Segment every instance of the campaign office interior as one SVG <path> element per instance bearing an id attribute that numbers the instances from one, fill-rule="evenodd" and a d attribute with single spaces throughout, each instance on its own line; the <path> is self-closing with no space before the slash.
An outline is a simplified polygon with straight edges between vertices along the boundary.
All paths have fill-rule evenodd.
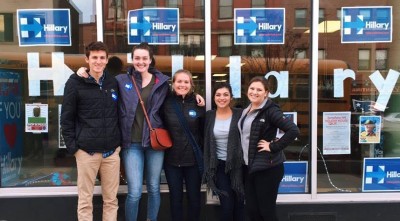
<path id="1" fill-rule="evenodd" d="M 151 42 L 155 51 L 156 67 L 170 77 L 176 69 L 185 68 L 192 72 L 197 92 L 206 98 L 206 109 L 213 108 L 212 95 L 213 85 L 217 82 L 230 82 L 234 89 L 235 106 L 244 107 L 248 104 L 246 97 L 247 84 L 253 76 L 265 76 L 271 86 L 270 96 L 300 128 L 301 134 L 285 151 L 287 160 L 278 198 L 278 215 L 281 220 L 299 221 L 304 220 L 398 220 L 400 201 L 400 90 L 399 79 L 400 37 L 397 33 L 400 26 L 400 2 L 396 0 L 357 0 L 347 1 L 325 0 L 217 0 L 213 1 L 195 0 L 89 0 L 85 1 L 73 0 L 54 1 L 42 0 L 1 0 L 0 14 L 0 220 L 75 220 L 77 196 L 76 179 L 76 163 L 74 157 L 66 151 L 61 134 L 59 121 L 65 81 L 78 68 L 84 65 L 84 47 L 92 41 L 103 41 L 110 47 L 110 56 L 119 57 L 123 61 L 122 73 L 130 64 L 130 54 L 132 46 L 143 40 Z M 218 200 L 203 187 L 202 220 L 218 220 Z M 169 220 L 168 187 L 162 175 L 162 201 L 159 220 Z M 124 220 L 124 201 L 127 190 L 123 173 L 121 173 L 119 196 L 119 220 Z M 94 207 L 95 219 L 101 216 L 101 197 L 100 180 L 96 180 Z M 146 219 L 146 192 L 144 188 L 139 218 Z M 156 23 L 173 22 L 174 30 L 157 30 Z M 171 9 L 175 14 L 167 16 L 157 12 Z M 143 16 L 132 25 L 134 15 Z M 372 134 L 365 131 L 372 121 Z M 160 29 L 173 27 L 160 25 Z"/>

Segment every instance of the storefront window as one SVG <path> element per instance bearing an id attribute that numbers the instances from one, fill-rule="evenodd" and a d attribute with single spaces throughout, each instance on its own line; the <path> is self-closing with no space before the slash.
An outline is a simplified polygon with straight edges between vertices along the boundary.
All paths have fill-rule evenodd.
<path id="1" fill-rule="evenodd" d="M 325 197 L 331 193 L 356 193 L 387 190 L 368 189 L 366 185 L 382 182 L 383 171 L 376 171 L 374 166 L 366 167 L 365 161 L 397 159 L 400 155 L 398 148 L 400 141 L 400 103 L 398 52 L 399 39 L 393 31 L 399 8 L 397 1 L 368 0 L 363 6 L 350 1 L 333 2 L 326 0 L 320 0 L 318 8 L 312 10 L 310 0 L 289 1 L 257 1 L 223 0 L 206 2 L 212 12 L 210 18 L 204 18 L 205 1 L 162 0 L 142 1 L 113 0 L 97 1 L 34 1 L 2 1 L 0 20 L 0 188 L 47 186 L 76 186 L 76 159 L 66 151 L 61 133 L 59 118 L 63 96 L 63 87 L 68 76 L 81 66 L 86 66 L 84 59 L 84 48 L 88 43 L 101 39 L 108 45 L 112 56 L 122 58 L 124 73 L 130 64 L 130 51 L 135 43 L 129 42 L 128 19 L 129 12 L 133 10 L 148 10 L 156 8 L 179 8 L 179 29 L 176 42 L 152 43 L 155 54 L 156 67 L 170 77 L 177 69 L 184 68 L 192 72 L 197 92 L 205 96 L 217 82 L 229 82 L 234 87 L 235 107 L 244 107 L 248 105 L 246 91 L 249 80 L 255 76 L 266 76 L 270 84 L 271 97 L 287 115 L 294 118 L 301 132 L 299 137 L 284 151 L 289 162 L 301 161 L 307 163 L 305 193 L 318 194 Z M 254 27 L 254 18 L 234 18 L 236 10 L 273 9 L 284 9 L 284 37 L 278 42 L 259 41 L 264 35 L 251 39 L 258 32 L 250 32 Z M 46 15 L 55 19 L 58 9 L 69 14 L 67 25 L 61 25 L 55 29 L 70 31 L 69 38 L 66 32 L 58 36 L 46 34 L 43 27 Z M 312 57 L 311 25 L 312 11 L 318 16 L 318 45 L 318 58 Z M 46 14 L 38 19 L 32 11 L 30 18 L 20 17 L 19 13 L 30 10 Z M 102 2 L 102 20 L 98 20 L 96 2 Z M 253 11 L 246 14 L 258 18 L 265 16 L 264 11 Z M 205 23 L 208 19 L 211 23 L 210 37 L 205 35 Z M 312 97 L 317 94 L 317 109 L 311 109 Z M 318 72 L 311 73 L 310 66 L 318 61 Z M 209 59 L 211 63 L 211 73 L 206 73 L 205 62 Z M 311 119 L 316 116 L 317 128 L 311 128 Z M 205 54 L 205 46 L 211 45 L 211 56 Z M 211 84 L 206 88 L 205 77 L 211 75 Z M 311 142 L 311 134 L 316 134 L 317 144 Z M 266 26 L 261 25 L 256 28 L 272 29 L 271 23 Z M 310 161 L 314 150 L 317 156 L 316 162 Z M 152 33 L 150 41 L 163 35 Z M 249 38 L 238 40 L 238 33 Z M 102 36 L 97 36 L 98 27 L 102 29 Z M 318 174 L 309 174 L 316 166 Z M 243 28 L 236 34 L 235 25 Z M 316 85 L 312 85 L 314 77 L 318 77 Z M 36 38 L 49 40 L 41 43 Z M 126 184 L 122 175 L 120 184 Z M 379 177 L 370 174 L 378 172 Z M 370 22 L 360 26 L 361 22 Z M 316 180 L 316 186 L 311 183 Z"/>
<path id="2" fill-rule="evenodd" d="M 204 15 L 204 11 L 199 11 L 200 9 L 204 10 L 204 5 L 203 1 L 199 0 L 189 2 L 176 0 L 166 1 L 167 8 L 162 5 L 161 1 L 142 1 L 145 7 L 141 8 L 129 6 L 125 8 L 124 14 L 129 15 L 129 11 L 140 11 L 144 12 L 148 10 L 150 22 L 162 23 L 163 22 L 152 8 L 173 9 L 178 8 L 180 17 L 176 20 L 179 24 L 178 31 L 179 44 L 168 42 L 153 42 L 157 37 L 164 34 L 153 33 L 152 37 L 142 40 L 149 42 L 152 46 L 154 53 L 156 64 L 156 68 L 165 74 L 171 77 L 176 70 L 184 68 L 190 71 L 193 75 L 194 83 L 196 86 L 196 92 L 205 96 L 204 55 L 204 20 L 200 18 Z M 130 64 L 130 54 L 133 46 L 140 42 L 127 43 L 129 36 L 126 28 L 128 25 L 129 19 L 114 22 L 106 21 L 104 28 L 104 40 L 115 55 L 123 59 L 124 65 L 122 72 L 125 72 Z M 162 183 L 166 182 L 162 173 Z M 141 22 L 140 17 L 137 21 Z M 126 184 L 124 181 L 120 184 Z"/>
<path id="3" fill-rule="evenodd" d="M 288 162 L 301 161 L 309 166 L 309 127 L 308 123 L 310 115 L 309 107 L 310 71 L 307 58 L 308 42 L 309 35 L 304 33 L 304 29 L 294 29 L 298 25 L 302 27 L 307 26 L 306 14 L 311 1 L 283 2 L 249 1 L 234 9 L 236 17 L 232 21 L 218 20 L 222 16 L 211 14 L 212 30 L 211 43 L 213 52 L 217 52 L 218 56 L 212 62 L 211 92 L 216 82 L 229 82 L 233 88 L 234 106 L 245 108 L 249 103 L 246 95 L 249 80 L 256 76 L 264 76 L 268 78 L 272 100 L 280 105 L 286 116 L 296 122 L 301 131 L 301 135 L 285 151 Z M 267 39 L 259 40 L 265 35 L 260 28 L 253 32 L 249 30 L 251 26 L 245 26 L 255 21 L 260 25 L 264 17 L 271 21 L 269 9 L 286 8 L 285 13 L 294 13 L 294 7 L 301 7 L 301 11 L 296 11 L 296 17 L 286 15 L 283 27 L 285 33 L 278 42 L 271 42 Z M 305 182 L 298 186 L 304 185 L 300 192 L 309 193 L 309 187 L 306 183 L 309 178 L 307 169 L 303 169 Z M 220 1 L 219 7 L 220 11 L 227 1 Z M 283 17 L 281 22 L 275 23 L 270 22 L 269 25 L 283 24 Z M 240 1 L 234 1 L 235 6 Z M 262 4 L 266 8 L 259 8 Z M 281 193 L 288 193 L 283 189 Z M 240 27 L 238 31 L 234 28 Z M 281 136 L 278 131 L 277 136 Z"/>
<path id="4" fill-rule="evenodd" d="M 83 51 L 86 44 L 97 39 L 93 20 L 95 16 L 94 1 L 3 1 L 0 17 L 0 78 L 0 172 L 0 187 L 63 186 L 76 185 L 76 165 L 74 156 L 67 152 L 61 135 L 59 120 L 64 85 L 70 74 L 78 67 L 84 65 L 84 58 Z M 54 33 L 59 29 L 63 32 L 50 38 L 50 33 Z M 13 38 L 15 30 L 21 31 L 17 37 Z M 69 14 L 70 20 L 59 19 L 59 15 L 68 18 Z M 42 28 L 45 24 L 49 24 L 48 28 Z M 28 46 L 20 47 L 19 44 Z M 16 28 L 19 23 L 20 29 Z"/>
<path id="5" fill-rule="evenodd" d="M 320 47 L 325 48 L 325 60 L 335 60 L 345 65 L 345 67 L 334 66 L 325 72 L 319 71 L 318 76 L 320 81 L 318 104 L 318 146 L 319 150 L 318 163 L 318 193 L 379 191 L 379 187 L 391 186 L 386 181 L 385 169 L 380 172 L 384 175 L 380 178 L 374 175 L 379 174 L 378 166 L 366 166 L 371 159 L 380 160 L 380 168 L 389 168 L 385 163 L 388 157 L 399 157 L 398 145 L 399 141 L 399 132 L 396 118 L 399 111 L 399 102 L 397 76 L 399 55 L 393 50 L 388 58 L 386 48 L 396 48 L 399 43 L 397 37 L 391 38 L 391 32 L 384 28 L 378 29 L 373 24 L 390 24 L 390 16 L 394 16 L 399 7 L 397 3 L 391 7 L 379 1 L 368 1 L 368 5 L 355 5 L 351 2 L 334 4 L 330 1 L 320 1 L 320 6 L 325 8 L 327 21 L 341 20 L 344 28 L 342 34 L 340 27 L 328 27 L 335 32 L 319 34 Z M 357 21 L 356 14 L 366 23 L 365 28 L 350 27 L 346 24 Z M 339 81 L 336 79 L 341 75 L 347 76 Z M 331 25 L 340 24 L 332 21 Z M 390 90 L 382 90 L 384 86 Z M 337 8 L 342 8 L 339 14 Z M 343 16 L 338 18 L 337 14 Z"/>

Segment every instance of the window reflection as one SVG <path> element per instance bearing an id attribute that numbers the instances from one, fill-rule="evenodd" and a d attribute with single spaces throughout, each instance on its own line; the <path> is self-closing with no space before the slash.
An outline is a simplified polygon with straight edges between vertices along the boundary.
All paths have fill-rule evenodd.
<path id="1" fill-rule="evenodd" d="M 74 156 L 68 153 L 64 147 L 62 137 L 60 137 L 59 118 L 60 105 L 62 101 L 62 96 L 55 95 L 55 85 L 63 81 L 61 74 L 70 73 L 77 68 L 84 65 L 83 49 L 87 43 L 97 39 L 94 21 L 95 14 L 94 1 L 56 1 L 46 4 L 45 8 L 42 3 L 35 1 L 25 1 L 19 0 L 3 4 L 3 11 L 0 16 L 0 125 L 2 129 L 0 133 L 0 187 L 68 186 L 76 184 L 76 168 Z M 18 40 L 14 38 L 17 28 L 15 13 L 21 7 L 31 9 L 40 8 L 69 9 L 71 16 L 71 46 L 62 46 L 19 47 Z M 48 122 L 45 126 L 48 132 L 26 131 L 27 122 L 41 124 L 44 116 Z M 46 115 L 42 110 L 39 117 L 37 108 L 31 109 L 32 117 L 29 121 L 24 118 L 28 116 L 26 105 L 38 106 L 39 103 L 47 106 Z M 45 73 L 47 77 L 40 77 L 40 80 L 31 80 L 32 74 Z M 38 68 L 29 69 L 37 59 Z M 27 59 L 29 53 L 38 53 L 30 57 L 35 59 Z M 34 96 L 30 94 L 33 91 L 37 92 Z M 58 56 L 53 57 L 54 53 Z"/>
<path id="2" fill-rule="evenodd" d="M 206 74 L 212 74 L 212 83 L 231 80 L 236 73 L 241 86 L 239 92 L 240 98 L 235 99 L 235 106 L 243 107 L 247 104 L 245 88 L 249 79 L 257 75 L 265 76 L 269 72 L 281 73 L 288 70 L 288 98 L 278 97 L 274 98 L 284 111 L 297 112 L 301 136 L 287 151 L 288 160 L 309 160 L 310 130 L 310 62 L 310 31 L 305 29 L 310 26 L 310 1 L 275 1 L 273 5 L 266 1 L 245 1 L 247 7 L 282 7 L 286 9 L 286 37 L 284 45 L 235 45 L 233 31 L 233 7 L 239 1 L 221 0 L 211 7 L 219 13 L 212 13 L 212 54 L 217 56 L 212 62 L 212 73 L 205 73 L 204 65 L 204 0 L 194 0 L 191 6 L 185 1 L 178 0 L 164 1 L 151 0 L 134 2 L 123 0 L 104 1 L 104 40 L 110 47 L 112 54 L 122 59 L 124 71 L 128 65 L 129 56 L 132 46 L 127 44 L 126 17 L 128 11 L 142 8 L 159 7 L 161 2 L 170 7 L 178 7 L 180 11 L 180 45 L 158 45 L 154 47 L 158 68 L 166 74 L 171 75 L 171 55 L 183 55 L 183 64 L 193 73 L 198 92 L 204 95 L 206 90 L 204 80 Z M 370 77 L 377 69 L 385 80 L 390 69 L 399 71 L 398 60 L 399 56 L 395 49 L 399 43 L 395 37 L 391 43 L 357 43 L 345 44 L 341 43 L 339 23 L 342 15 L 341 7 L 350 5 L 344 5 L 340 2 L 320 0 L 319 22 L 324 21 L 319 31 L 318 92 L 318 155 L 317 170 L 318 192 L 322 193 L 350 191 L 361 192 L 363 159 L 369 157 L 399 157 L 400 132 L 399 127 L 400 109 L 399 100 L 400 88 L 397 81 L 390 95 L 389 103 L 384 111 L 371 110 L 369 106 L 376 102 L 381 93 Z M 69 47 L 18 47 L 15 37 L 15 19 L 14 14 L 17 8 L 12 5 L 0 14 L 0 69 L 1 79 L 12 78 L 18 76 L 18 87 L 20 91 L 15 95 L 9 95 L 11 85 L 5 85 L 5 81 L 0 81 L 1 122 L 9 132 L 18 129 L 18 136 L 14 141 L 12 133 L 0 140 L 2 161 L 1 160 L 2 187 L 17 186 L 42 186 L 75 185 L 76 179 L 75 159 L 62 148 L 58 125 L 59 105 L 62 101 L 62 96 L 54 96 L 53 80 L 39 80 L 40 89 L 39 96 L 29 96 L 28 62 L 26 56 L 27 52 L 39 52 L 40 68 L 52 68 L 51 52 L 64 52 L 66 65 L 72 70 L 85 65 L 83 58 L 83 50 L 86 44 L 97 39 L 94 2 L 90 0 L 89 7 L 80 6 L 85 1 L 56 1 L 50 8 L 70 8 L 72 12 L 73 45 Z M 323 154 L 323 124 L 322 117 L 325 112 L 351 112 L 350 133 L 350 154 Z M 48 104 L 49 133 L 24 133 L 24 106 L 32 103 Z M 379 143 L 359 144 L 360 116 L 382 116 L 381 139 Z M 354 79 L 346 78 L 343 82 L 343 97 L 335 97 L 334 69 L 354 70 Z M 279 84 L 279 78 L 269 77 L 272 92 L 277 92 Z M 240 72 L 235 72 L 230 69 L 230 60 L 233 56 L 237 62 Z M 382 5 L 382 1 L 368 0 L 365 5 Z M 361 10 L 361 14 L 366 18 L 371 17 L 371 10 Z M 18 120 L 12 121 L 4 113 L 14 113 Z M 24 5 L 27 1 L 16 1 L 15 5 Z M 382 11 L 378 17 L 388 16 Z M 10 107 L 15 108 L 15 112 L 8 112 Z M 393 5 L 393 11 L 398 12 L 397 6 Z M 9 151 L 13 145 L 16 152 Z M 196 56 L 203 58 L 196 60 Z"/>

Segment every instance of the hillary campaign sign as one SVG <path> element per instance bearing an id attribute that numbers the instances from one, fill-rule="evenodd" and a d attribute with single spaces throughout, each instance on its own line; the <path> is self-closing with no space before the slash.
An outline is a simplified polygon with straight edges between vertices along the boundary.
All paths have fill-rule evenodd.
<path id="1" fill-rule="evenodd" d="M 261 44 L 284 44 L 285 28 L 285 8 L 250 8 L 240 9 L 236 8 L 234 12 L 234 16 L 235 20 L 234 25 L 234 41 L 236 45 Z"/>
<path id="2" fill-rule="evenodd" d="M 18 9 L 17 12 L 17 22 L 18 26 L 19 46 L 71 46 L 70 14 L 70 9 Z"/>
<path id="3" fill-rule="evenodd" d="M 22 98 L 23 94 L 22 89 L 23 88 L 22 73 L 1 69 L 0 70 L 0 144 L 0 184 L 2 187 L 11 186 L 18 181 L 22 166 L 23 150 L 23 140 L 20 136 L 23 132 L 23 113 Z"/>
<path id="4" fill-rule="evenodd" d="M 280 184 L 278 192 L 281 193 L 306 193 L 307 189 L 307 182 L 308 162 L 306 161 L 286 161 L 288 162 L 284 162 L 284 176 Z"/>
<path id="5" fill-rule="evenodd" d="M 362 188 L 363 192 L 382 191 L 400 191 L 400 158 L 364 158 L 363 173 L 363 179 Z"/>
<path id="6" fill-rule="evenodd" d="M 368 7 L 343 7 L 342 12 L 341 25 L 342 23 L 341 33 L 342 43 L 365 43 L 388 42 L 392 42 L 392 6 L 376 6 L 372 7 L 370 6 Z"/>
<path id="7" fill-rule="evenodd" d="M 147 42 L 150 44 L 179 44 L 179 12 L 177 8 L 149 8 L 151 9 L 146 9 L 130 10 L 128 13 L 128 29 L 128 44 L 138 44 L 142 42 Z"/>

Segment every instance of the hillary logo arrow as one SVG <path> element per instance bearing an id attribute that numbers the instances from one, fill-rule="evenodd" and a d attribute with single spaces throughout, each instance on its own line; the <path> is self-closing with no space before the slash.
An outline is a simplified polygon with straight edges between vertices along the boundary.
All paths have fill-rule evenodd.
<path id="1" fill-rule="evenodd" d="M 257 25 L 256 21 L 256 17 L 250 17 L 250 19 L 246 19 L 246 20 L 250 22 L 245 22 L 245 19 L 244 17 L 237 17 L 237 36 L 244 36 L 246 32 L 250 34 L 250 36 L 256 36 Z"/>
<path id="2" fill-rule="evenodd" d="M 365 28 L 364 18 L 362 15 L 358 15 L 356 21 L 352 22 L 351 20 L 351 16 L 344 16 L 343 29 L 344 27 L 344 34 L 348 35 L 351 34 L 351 29 L 357 29 L 357 34 L 361 35 L 362 33 L 363 35 L 364 26 Z"/>
<path id="3" fill-rule="evenodd" d="M 33 22 L 32 24 L 28 24 L 28 22 L 27 18 L 21 18 L 20 21 L 21 37 L 24 38 L 28 38 L 29 36 L 29 31 L 33 31 L 36 38 L 38 38 L 42 37 L 41 34 L 42 29 L 43 31 L 43 26 L 41 25 L 40 18 L 33 18 Z"/>
<path id="4" fill-rule="evenodd" d="M 384 180 L 386 176 L 385 168 L 386 167 L 381 165 L 381 166 L 374 167 L 372 166 L 367 166 L 366 169 L 366 184 L 372 184 L 374 179 L 378 181 L 376 183 L 380 184 L 384 183 Z"/>
<path id="5" fill-rule="evenodd" d="M 138 30 L 142 30 L 144 34 L 142 35 L 145 36 L 150 36 L 150 30 L 152 26 L 150 22 L 150 17 L 148 16 L 144 16 L 143 18 L 143 22 L 141 23 L 138 22 L 138 17 L 131 17 L 130 22 L 130 35 L 133 36 L 138 36 Z"/>

